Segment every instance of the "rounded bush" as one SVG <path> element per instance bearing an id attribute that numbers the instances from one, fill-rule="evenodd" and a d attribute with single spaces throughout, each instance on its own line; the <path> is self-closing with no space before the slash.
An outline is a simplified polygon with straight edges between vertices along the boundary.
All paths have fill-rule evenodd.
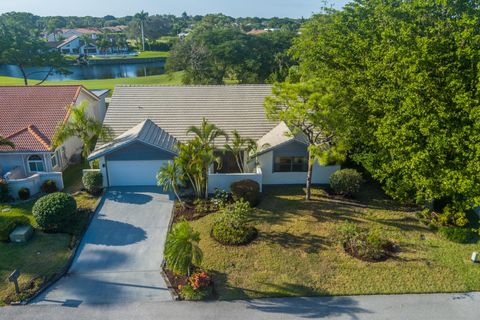
<path id="1" fill-rule="evenodd" d="M 18 191 L 18 195 L 21 200 L 26 200 L 30 198 L 30 190 L 27 188 L 22 188 Z"/>
<path id="2" fill-rule="evenodd" d="M 75 199 L 71 195 L 64 193 L 59 192 L 55 193 L 49 194 L 39 199 L 34 205 L 32 211 L 33 215 L 36 220 L 39 227 L 46 231 L 57 232 L 66 230 L 75 218 L 77 207 Z"/>
<path id="3" fill-rule="evenodd" d="M 52 180 L 45 180 L 41 187 L 41 191 L 48 194 L 53 193 L 58 191 L 58 189 L 56 185 L 56 182 Z"/>
<path id="4" fill-rule="evenodd" d="M 244 245 L 249 243 L 255 239 L 257 235 L 257 230 L 248 223 L 248 216 L 251 210 L 247 202 L 242 201 L 234 204 L 225 209 L 217 218 L 214 222 L 211 233 L 214 239 L 222 244 L 229 245 Z"/>
<path id="5" fill-rule="evenodd" d="M 230 187 L 232 195 L 234 201 L 246 200 L 252 207 L 257 206 L 260 201 L 260 185 L 255 181 L 249 179 L 245 179 L 232 183 Z"/>
<path id="6" fill-rule="evenodd" d="M 103 176 L 101 172 L 95 171 L 89 171 L 84 174 L 82 178 L 82 181 L 85 188 L 90 194 L 97 195 L 102 191 L 103 185 Z"/>
<path id="7" fill-rule="evenodd" d="M 448 240 L 458 243 L 467 243 L 471 240 L 472 233 L 468 228 L 454 227 L 447 227 L 443 226 L 445 227 L 440 227 L 438 231 L 440 235 L 441 235 Z"/>
<path id="8" fill-rule="evenodd" d="M 0 177 L 0 203 L 4 203 L 9 201 L 12 200 L 10 195 L 9 193 L 9 189 L 8 184 L 6 180 Z"/>
<path id="9" fill-rule="evenodd" d="M 334 172 L 330 178 L 330 185 L 332 189 L 336 194 L 340 194 L 346 196 L 354 196 L 358 194 L 361 186 L 363 182 L 363 178 L 361 174 L 357 171 L 353 169 L 342 169 Z"/>

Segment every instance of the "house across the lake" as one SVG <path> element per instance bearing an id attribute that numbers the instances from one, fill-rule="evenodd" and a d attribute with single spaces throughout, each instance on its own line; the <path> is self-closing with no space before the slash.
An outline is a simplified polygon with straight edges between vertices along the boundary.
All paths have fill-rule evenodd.
<path id="1" fill-rule="evenodd" d="M 58 126 L 69 119 L 69 108 L 78 106 L 86 101 L 91 116 L 99 121 L 103 121 L 106 111 L 104 90 L 93 92 L 86 89 L 82 86 L 73 85 L 71 86 L 0 86 L 0 135 L 16 144 L 13 149 L 7 146 L 0 146 L 0 176 L 8 181 L 11 193 L 16 198 L 19 188 L 26 187 L 30 189 L 31 194 L 36 194 L 45 180 L 55 180 L 58 187 L 63 188 L 62 172 L 73 159 L 77 158 L 81 152 L 82 142 L 77 138 L 71 138 L 54 150 L 52 146 L 52 140 Z"/>
<path id="2" fill-rule="evenodd" d="M 160 168 L 177 156 L 176 142 L 188 142 L 194 135 L 187 135 L 187 130 L 191 125 L 199 126 L 204 118 L 230 134 L 236 129 L 243 138 L 250 138 L 257 142 L 259 150 L 255 158 L 244 166 L 249 168 L 247 172 L 240 172 L 233 156 L 227 152 L 221 152 L 226 142 L 223 138 L 214 142 L 222 159 L 222 166 L 218 168 L 212 165 L 209 176 L 209 191 L 219 188 L 228 190 L 232 182 L 244 179 L 256 180 L 260 185 L 281 184 L 303 184 L 306 180 L 308 143 L 302 133 L 293 134 L 284 122 L 273 122 L 267 119 L 264 108 L 264 99 L 272 93 L 271 85 L 229 85 L 227 86 L 120 86 L 116 88 L 103 123 L 112 129 L 116 138 L 107 144 L 98 143 L 96 149 L 89 157 L 89 161 L 98 160 L 103 174 L 105 186 L 141 186 L 156 185 L 156 175 Z M 313 184 L 328 184 L 331 175 L 340 166 L 321 166 L 316 162 L 313 173 Z"/>

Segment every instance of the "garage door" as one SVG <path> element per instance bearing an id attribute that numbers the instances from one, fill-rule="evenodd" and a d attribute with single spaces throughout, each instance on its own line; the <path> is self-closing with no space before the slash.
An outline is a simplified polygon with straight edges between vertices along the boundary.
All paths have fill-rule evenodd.
<path id="1" fill-rule="evenodd" d="M 160 168 L 164 166 L 169 160 L 149 160 L 147 161 L 108 161 L 107 164 L 108 177 L 110 186 L 150 186 L 157 185 L 156 176 Z"/>

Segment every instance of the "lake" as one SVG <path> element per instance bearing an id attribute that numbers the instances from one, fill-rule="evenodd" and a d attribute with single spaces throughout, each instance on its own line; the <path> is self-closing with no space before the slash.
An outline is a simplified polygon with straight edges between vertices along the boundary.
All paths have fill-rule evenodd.
<path id="1" fill-rule="evenodd" d="M 72 73 L 68 75 L 53 74 L 49 76 L 48 80 L 78 80 L 101 79 L 129 78 L 163 74 L 165 71 L 164 67 L 165 63 L 164 61 L 159 61 L 155 62 L 129 63 L 117 63 L 98 65 L 74 65 L 67 67 Z M 13 65 L 0 65 L 0 76 L 4 76 L 22 78 L 22 75 L 18 67 Z M 35 67 L 26 69 L 28 73 L 34 73 L 28 78 L 35 80 L 42 80 L 49 68 Z"/>

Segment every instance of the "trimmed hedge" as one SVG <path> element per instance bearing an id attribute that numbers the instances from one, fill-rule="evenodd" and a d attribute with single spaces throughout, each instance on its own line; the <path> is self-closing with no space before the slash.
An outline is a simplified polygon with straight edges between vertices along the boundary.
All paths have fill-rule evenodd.
<path id="1" fill-rule="evenodd" d="M 18 195 L 21 200 L 26 200 L 30 198 L 30 190 L 27 188 L 22 188 L 18 191 Z"/>
<path id="2" fill-rule="evenodd" d="M 53 180 L 45 180 L 41 187 L 41 191 L 44 193 L 48 194 L 53 193 L 58 191 L 58 188 L 55 181 Z"/>
<path id="3" fill-rule="evenodd" d="M 75 221 L 75 216 L 77 212 L 77 205 L 75 200 L 71 195 L 64 193 L 59 192 L 55 193 L 49 194 L 39 199 L 34 205 L 32 211 L 38 225 L 42 230 L 50 232 L 61 232 L 67 230 L 70 224 Z"/>
<path id="4" fill-rule="evenodd" d="M 252 208 L 259 204 L 261 195 L 260 192 L 260 185 L 256 181 L 249 179 L 245 179 L 232 183 L 230 187 L 232 195 L 234 201 L 239 201 L 243 199 L 249 203 Z"/>
<path id="5" fill-rule="evenodd" d="M 24 216 L 0 216 L 0 241 L 4 242 L 8 242 L 10 233 L 18 226 L 22 225 L 26 225 L 30 224 L 30 222 L 28 218 Z"/>
<path id="6" fill-rule="evenodd" d="M 3 179 L 0 176 L 0 203 L 3 203 L 8 202 L 12 200 L 12 198 L 9 193 L 9 189 L 7 181 Z"/>
<path id="7" fill-rule="evenodd" d="M 82 180 L 84 186 L 87 191 L 88 192 L 93 195 L 97 195 L 100 194 L 103 188 L 103 176 L 101 172 L 94 171 L 91 171 L 87 172 L 83 175 Z"/>
<path id="8" fill-rule="evenodd" d="M 333 190 L 336 194 L 340 194 L 346 196 L 354 196 L 358 194 L 361 186 L 363 182 L 363 178 L 361 174 L 357 171 L 353 169 L 342 169 L 334 172 L 330 178 L 330 185 Z"/>

